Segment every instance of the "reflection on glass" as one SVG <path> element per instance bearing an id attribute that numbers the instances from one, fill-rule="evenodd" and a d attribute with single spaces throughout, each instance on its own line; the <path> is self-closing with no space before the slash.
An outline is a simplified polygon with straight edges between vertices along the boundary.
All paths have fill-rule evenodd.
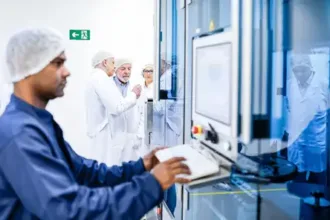
<path id="1" fill-rule="evenodd" d="M 318 175 L 323 175 L 326 168 L 326 130 L 328 91 L 329 79 L 328 81 L 329 67 L 328 60 L 330 51 L 326 48 L 320 48 L 307 53 L 301 53 L 291 52 L 288 56 L 289 61 L 287 85 L 286 107 L 287 113 L 288 151 L 288 160 L 296 164 L 299 174 L 298 180 L 310 181 Z"/>
<path id="2" fill-rule="evenodd" d="M 171 62 L 166 61 L 165 57 L 164 59 L 163 57 L 161 60 L 160 75 L 161 73 L 160 80 L 160 90 L 165 90 L 170 91 L 172 87 L 172 75 L 171 66 Z"/>
<path id="3" fill-rule="evenodd" d="M 319 205 L 330 199 L 327 190 L 327 152 L 330 148 L 327 142 L 328 122 L 329 66 L 329 17 L 329 0 L 291 0 L 289 1 L 273 1 L 273 10 L 274 16 L 270 16 L 273 22 L 272 26 L 274 30 L 272 50 L 276 52 L 275 58 L 278 62 L 272 63 L 276 70 L 273 74 L 275 83 L 273 100 L 278 104 L 273 108 L 283 108 L 284 117 L 271 123 L 271 128 L 281 130 L 283 121 L 286 132 L 283 138 L 283 145 L 287 144 L 287 148 L 280 153 L 297 166 L 298 174 L 292 181 L 287 182 L 286 187 L 288 194 L 286 200 L 276 201 L 277 207 L 285 203 L 285 207 L 294 206 L 286 211 L 296 219 L 328 219 L 328 209 Z M 279 101 L 281 94 L 285 95 L 284 105 Z M 276 113 L 276 118 L 282 116 Z M 275 197 L 271 198 L 275 201 Z"/>
<path id="4" fill-rule="evenodd" d="M 153 103 L 153 129 L 151 137 L 151 145 L 172 146 L 177 145 L 182 143 L 181 139 L 183 123 L 183 89 L 180 82 L 178 84 L 178 88 L 176 96 L 177 100 L 161 100 Z M 177 71 L 177 67 L 176 62 L 175 64 L 176 59 L 169 61 L 165 59 L 161 59 L 160 78 L 160 90 L 166 91 L 171 94 L 172 85 L 172 81 L 173 71 Z M 177 201 L 176 194 L 176 189 L 175 184 L 165 192 L 164 199 L 169 209 L 174 216 Z"/>
<path id="5" fill-rule="evenodd" d="M 153 110 L 154 114 L 153 123 L 152 144 L 154 145 L 173 146 L 181 143 L 180 139 L 182 131 L 182 106 L 183 96 L 181 83 L 178 83 L 177 97 L 178 97 L 176 101 L 172 100 L 162 100 L 155 102 Z M 172 83 L 172 74 L 173 68 L 170 62 L 162 58 L 161 67 L 160 86 L 160 90 L 165 90 L 169 92 L 171 91 Z"/>
<path id="6" fill-rule="evenodd" d="M 159 78 L 153 83 L 157 83 L 160 101 L 153 100 L 153 129 L 151 135 L 151 145 L 173 146 L 174 145 L 182 144 L 183 118 L 183 107 L 182 103 L 183 95 L 183 88 L 179 86 L 184 83 L 183 78 L 184 77 L 182 69 L 179 71 L 176 64 L 178 60 L 184 60 L 185 48 L 185 32 L 180 30 L 185 29 L 185 9 L 180 8 L 182 1 L 161 1 L 161 29 L 163 38 L 159 44 L 160 54 L 156 54 L 158 59 L 160 55 L 159 69 L 155 70 L 159 73 Z M 177 219 L 181 219 L 181 215 L 180 200 L 176 198 L 176 188 L 174 185 L 164 193 L 164 200 L 168 208 Z"/>

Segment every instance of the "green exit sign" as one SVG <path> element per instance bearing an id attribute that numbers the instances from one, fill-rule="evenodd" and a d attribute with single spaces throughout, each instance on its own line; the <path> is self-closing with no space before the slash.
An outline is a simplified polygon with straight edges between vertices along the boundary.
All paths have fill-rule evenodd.
<path id="1" fill-rule="evenodd" d="M 90 30 L 70 30 L 69 35 L 70 33 L 70 40 L 90 40 Z"/>

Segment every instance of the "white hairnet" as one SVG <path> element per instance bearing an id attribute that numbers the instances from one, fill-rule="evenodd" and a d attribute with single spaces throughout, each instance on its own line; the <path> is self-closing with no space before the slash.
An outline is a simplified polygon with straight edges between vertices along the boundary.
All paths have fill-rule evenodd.
<path id="1" fill-rule="evenodd" d="M 120 59 L 116 59 L 115 62 L 115 66 L 117 69 L 121 67 L 122 65 L 127 64 L 131 64 L 132 66 L 132 60 L 131 60 L 127 58 L 118 58 Z"/>
<path id="2" fill-rule="evenodd" d="M 146 64 L 143 68 L 143 70 L 148 69 L 148 68 L 151 69 L 153 68 L 153 65 L 151 64 Z"/>
<path id="3" fill-rule="evenodd" d="M 103 61 L 110 58 L 114 58 L 113 54 L 112 54 L 109 52 L 101 50 L 101 51 L 98 52 L 93 56 L 92 61 L 92 66 L 95 67 Z"/>
<path id="4" fill-rule="evenodd" d="M 31 75 L 39 73 L 43 69 L 55 58 L 63 52 L 65 48 L 64 45 L 64 40 L 61 34 L 55 30 L 50 28 L 28 28 L 30 29 L 25 29 L 18 32 L 11 37 L 7 45 L 6 54 L 6 60 L 9 70 L 10 76 L 12 83 L 17 82 Z"/>
<path id="5" fill-rule="evenodd" d="M 312 65 L 311 60 L 308 54 L 293 54 L 291 60 L 292 68 L 298 67 L 302 66 L 300 67 L 306 67 L 312 69 Z"/>
<path id="6" fill-rule="evenodd" d="M 153 69 L 153 65 L 151 64 L 147 64 L 143 67 L 142 72 L 142 76 L 144 73 L 143 74 L 144 70 L 149 69 Z"/>

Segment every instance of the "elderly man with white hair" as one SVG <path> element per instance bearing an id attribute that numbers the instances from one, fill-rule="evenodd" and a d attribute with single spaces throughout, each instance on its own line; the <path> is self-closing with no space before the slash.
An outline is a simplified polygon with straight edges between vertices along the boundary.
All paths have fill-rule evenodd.
<path id="1" fill-rule="evenodd" d="M 175 158 L 160 164 L 155 155 L 156 150 L 134 162 L 124 163 L 120 166 L 109 167 L 94 160 L 90 160 L 77 155 L 63 137 L 63 131 L 54 119 L 51 113 L 46 110 L 48 102 L 64 95 L 64 90 L 70 73 L 65 66 L 66 57 L 63 36 L 56 31 L 46 28 L 32 28 L 18 32 L 11 37 L 7 46 L 6 58 L 14 88 L 14 93 L 4 113 L 0 118 L 0 219 L 43 219 L 47 220 L 64 219 L 111 219 L 122 220 L 133 219 L 137 220 L 162 201 L 164 191 L 174 183 L 185 183 L 190 181 L 175 177 L 180 174 L 190 174 L 189 168 L 182 162 L 185 158 Z M 112 69 L 104 59 L 100 59 L 102 63 L 101 69 Z M 111 107 L 112 112 L 118 112 L 123 108 L 117 107 Z"/>
<path id="2" fill-rule="evenodd" d="M 114 61 L 115 63 L 114 56 L 110 53 L 106 51 L 98 51 L 92 59 L 93 70 L 88 79 L 85 92 L 86 104 L 87 128 L 87 134 L 90 139 L 90 148 L 92 157 L 100 162 L 106 163 L 109 165 L 119 165 L 122 151 L 124 146 L 128 144 L 125 137 L 117 135 L 117 128 L 118 124 L 115 124 L 118 118 L 122 118 L 124 112 L 135 106 L 141 93 L 141 87 L 137 85 L 133 87 L 127 92 L 127 96 L 123 97 L 119 94 L 112 78 L 115 70 Z"/>
<path id="3" fill-rule="evenodd" d="M 113 127 L 116 129 L 116 135 L 121 136 L 125 138 L 125 146 L 123 146 L 123 150 L 120 156 L 120 162 L 134 160 L 147 153 L 148 151 L 147 147 L 144 143 L 144 99 L 140 98 L 135 106 L 128 110 L 124 112 L 121 116 L 116 118 L 109 123 L 113 123 Z M 115 75 L 113 79 L 118 91 L 117 95 L 122 98 L 127 98 L 127 91 L 131 91 L 132 85 L 130 81 L 132 69 L 132 60 L 125 58 L 120 58 L 115 60 L 115 64 L 116 68 Z"/>

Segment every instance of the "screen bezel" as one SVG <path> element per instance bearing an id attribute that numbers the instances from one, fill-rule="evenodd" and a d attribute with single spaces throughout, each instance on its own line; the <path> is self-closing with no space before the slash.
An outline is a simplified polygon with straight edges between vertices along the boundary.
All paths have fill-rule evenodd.
<path id="1" fill-rule="evenodd" d="M 192 111 L 192 120 L 200 125 L 207 127 L 211 124 L 217 132 L 229 137 L 235 137 L 236 139 L 238 133 L 237 129 L 238 115 L 238 96 L 239 92 L 238 83 L 238 56 L 235 56 L 237 49 L 238 42 L 235 42 L 234 34 L 230 31 L 226 32 L 215 33 L 211 35 L 202 36 L 193 38 L 193 58 L 192 62 L 193 68 L 192 67 L 193 83 Z M 231 75 L 230 79 L 231 83 L 230 88 L 230 103 L 229 101 L 230 109 L 230 123 L 226 124 L 196 112 L 196 80 L 197 76 L 196 73 L 196 69 L 197 49 L 203 47 L 212 46 L 227 43 L 231 44 Z"/>

